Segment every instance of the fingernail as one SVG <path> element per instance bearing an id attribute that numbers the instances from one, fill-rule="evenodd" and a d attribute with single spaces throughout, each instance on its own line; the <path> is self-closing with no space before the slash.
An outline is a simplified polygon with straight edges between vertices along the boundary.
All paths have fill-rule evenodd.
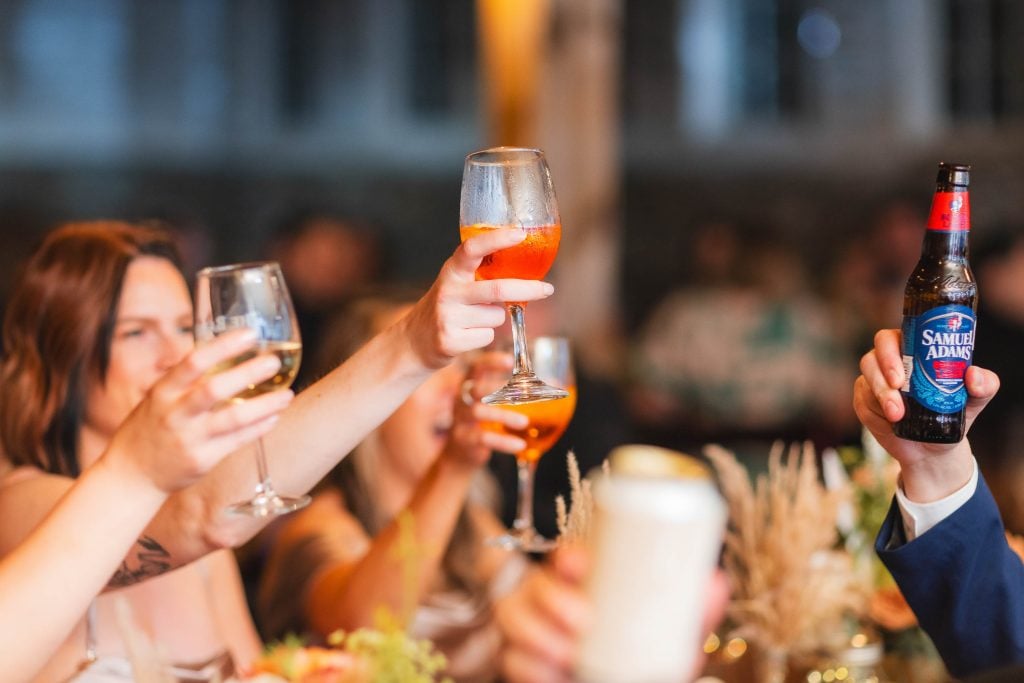
<path id="1" fill-rule="evenodd" d="M 269 356 L 262 359 L 259 367 L 260 373 L 266 374 L 276 372 L 280 367 L 280 360 L 275 356 Z"/>
<path id="2" fill-rule="evenodd" d="M 250 328 L 241 328 L 234 342 L 241 346 L 248 346 L 253 344 L 257 339 L 256 331 Z"/>
<path id="3" fill-rule="evenodd" d="M 886 415 L 893 415 L 898 411 L 899 407 L 894 400 L 890 400 L 885 402 L 885 411 Z"/>

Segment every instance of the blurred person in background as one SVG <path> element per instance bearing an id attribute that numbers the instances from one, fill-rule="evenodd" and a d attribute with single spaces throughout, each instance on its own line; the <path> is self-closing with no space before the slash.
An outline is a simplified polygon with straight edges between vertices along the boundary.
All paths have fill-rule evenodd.
<path id="1" fill-rule="evenodd" d="M 320 642 L 334 630 L 375 626 L 374 611 L 385 605 L 393 616 L 405 619 L 413 637 L 430 639 L 448 659 L 445 674 L 460 682 L 495 681 L 501 637 L 493 620 L 493 603 L 517 585 L 527 568 L 524 556 L 485 544 L 485 539 L 503 534 L 505 529 L 489 507 L 494 485 L 484 467 L 494 449 L 515 451 L 526 446 L 520 439 L 485 430 L 480 421 L 499 421 L 514 429 L 526 427 L 527 417 L 476 402 L 466 405 L 463 391 L 483 396 L 482 376 L 506 376 L 511 370 L 511 357 L 492 351 L 438 371 L 410 395 L 408 399 L 329 474 L 308 508 L 284 519 L 273 531 L 274 538 L 259 594 L 259 619 L 266 638 L 280 639 L 289 633 L 311 635 Z M 396 293 L 361 296 L 329 327 L 318 365 L 325 369 L 350 356 L 364 343 L 401 317 L 416 300 Z M 397 554 L 410 540 L 403 537 L 400 516 L 409 514 L 416 549 Z M 405 579 L 410 563 L 415 567 L 416 584 L 411 587 Z M 413 614 L 402 614 L 410 603 L 416 605 Z"/>
<path id="2" fill-rule="evenodd" d="M 871 347 L 874 333 L 879 329 L 898 327 L 902 322 L 903 299 L 907 278 L 919 260 L 926 216 L 911 198 L 897 197 L 886 201 L 869 217 L 867 230 L 857 232 L 849 241 L 842 245 L 827 282 L 828 300 L 833 309 L 833 318 L 840 337 L 847 340 L 855 358 Z"/>
<path id="3" fill-rule="evenodd" d="M 979 329 L 974 352 L 974 362 L 997 373 L 1004 382 L 999 395 L 978 418 L 971 429 L 971 441 L 982 472 L 991 488 L 1007 527 L 1017 533 L 1024 532 L 1024 465 L 1019 446 L 1024 442 L 1024 368 L 1019 361 L 1020 351 L 1024 346 L 1024 234 L 1019 226 L 1007 225 L 984 230 L 984 237 L 971 251 L 970 258 L 980 293 L 977 316 Z"/>
<path id="4" fill-rule="evenodd" d="M 253 384 L 273 376 L 280 364 L 274 356 L 255 359 L 215 376 L 208 371 L 255 346 L 254 333 L 227 335 L 192 353 L 157 382 L 119 428 L 101 456 L 76 481 L 41 524 L 0 563 L 0 643 L 4 643 L 4 678 L 14 683 L 30 680 L 65 638 L 91 602 L 117 570 L 126 553 L 169 494 L 194 482 L 226 455 L 247 442 L 268 432 L 276 422 L 275 415 L 287 404 L 274 397 L 243 403 L 228 402 L 229 398 Z M 11 487 L 36 476 L 29 467 L 1 473 L 0 486 Z M 59 599 L 40 606 L 46 595 L 59 595 Z"/>
<path id="5" fill-rule="evenodd" d="M 171 240 L 165 233 L 133 225 L 104 221 L 63 226 L 48 236 L 23 269 L 5 315 L 0 426 L 5 468 L 18 476 L 0 488 L 0 553 L 11 553 L 109 444 L 116 430 L 165 372 L 192 350 L 192 302 Z M 245 450 L 225 459 L 207 476 L 171 496 L 148 525 L 107 586 L 124 590 L 98 597 L 88 619 L 82 619 L 35 681 L 98 681 L 133 680 L 117 604 L 126 602 L 137 625 L 126 635 L 156 640 L 156 648 L 186 680 L 216 680 L 247 666 L 259 648 L 231 553 L 213 551 L 241 544 L 265 525 L 268 519 L 224 515 L 225 507 L 250 495 L 256 482 L 251 451 Z M 402 317 L 294 401 L 264 440 L 269 468 L 282 491 L 302 492 L 311 488 L 371 430 L 392 412 L 417 386 L 461 353 L 487 345 L 505 318 L 503 305 L 491 301 L 540 299 L 554 291 L 546 282 L 507 280 L 476 282 L 474 273 L 485 255 L 523 240 L 522 233 L 503 231 L 468 240 L 457 248 L 428 292 Z M 290 393 L 272 391 L 266 401 L 288 403 Z M 208 559 L 168 573 L 212 552 Z"/>
<path id="6" fill-rule="evenodd" d="M 797 254 L 785 245 L 774 241 L 761 229 L 745 229 L 736 222 L 727 235 L 720 220 L 701 225 L 695 238 L 695 258 L 703 262 L 705 254 L 711 262 L 694 267 L 699 277 L 665 296 L 645 324 L 632 347 L 630 406 L 641 439 L 687 452 L 698 452 L 707 442 L 718 442 L 742 453 L 766 454 L 771 441 L 806 439 L 830 446 L 849 437 L 855 423 L 844 388 L 852 381 L 852 359 L 835 330 L 828 308 L 816 294 Z"/>
<path id="7" fill-rule="evenodd" d="M 355 295 L 376 282 L 381 274 L 381 251 L 376 236 L 368 224 L 330 212 L 310 209 L 295 211 L 277 225 L 266 250 L 268 258 L 279 262 L 292 298 L 300 328 L 306 357 L 314 357 L 318 352 L 327 321 Z M 319 377 L 309 364 L 301 366 L 295 384 L 299 391 Z"/>

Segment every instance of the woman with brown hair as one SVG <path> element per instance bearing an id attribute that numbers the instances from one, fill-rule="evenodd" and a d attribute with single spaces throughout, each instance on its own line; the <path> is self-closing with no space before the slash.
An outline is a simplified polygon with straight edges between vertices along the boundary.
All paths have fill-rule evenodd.
<path id="1" fill-rule="evenodd" d="M 493 450 L 515 453 L 526 446 L 519 438 L 486 430 L 482 421 L 499 422 L 513 428 L 526 428 L 526 416 L 465 399 L 484 393 L 484 378 L 506 377 L 512 366 L 507 354 L 486 353 L 437 371 L 330 473 L 309 508 L 285 520 L 277 530 L 259 594 L 259 612 L 265 636 L 276 639 L 295 632 L 321 640 L 335 630 L 375 626 L 375 612 L 382 606 L 408 627 L 412 637 L 430 639 L 447 658 L 446 674 L 459 683 L 495 681 L 501 638 L 492 614 L 495 601 L 519 584 L 527 565 L 524 557 L 484 543 L 506 531 L 487 503 L 496 489 L 483 468 Z M 327 335 L 321 350 L 333 361 L 348 356 L 407 310 L 415 299 L 390 293 L 362 297 L 342 313 Z M 401 519 L 409 520 L 404 536 Z"/>
<path id="2" fill-rule="evenodd" d="M 215 376 L 209 370 L 254 347 L 256 338 L 252 332 L 224 336 L 190 354 L 158 382 L 118 430 L 100 459 L 80 476 L 59 503 L 25 541 L 0 562 L 0 639 L 5 681 L 28 681 L 59 645 L 118 566 L 124 554 L 170 493 L 190 484 L 237 447 L 270 431 L 278 413 L 290 401 L 290 391 L 244 403 L 228 402 L 229 398 L 248 386 L 272 376 L 280 365 L 276 358 L 264 355 Z M 59 593 L 60 599 L 38 610 L 39 595 Z M 75 563 L 61 561 L 74 554 Z"/>
<path id="3" fill-rule="evenodd" d="M 0 553 L 9 554 L 70 487 L 74 477 L 94 462 L 120 425 L 154 383 L 192 348 L 192 303 L 172 246 L 165 234 L 124 223 L 102 222 L 67 225 L 50 234 L 26 265 L 8 305 L 4 326 L 4 358 L 0 371 L 0 436 L 9 470 L 0 481 Z M 355 356 L 297 397 L 264 440 L 269 466 L 280 491 L 307 491 L 430 375 L 460 353 L 487 344 L 504 319 L 503 300 L 534 300 L 551 294 L 550 284 L 522 281 L 475 282 L 474 271 L 485 255 L 523 240 L 524 235 L 495 234 L 463 243 L 446 263 L 433 287 L 399 320 L 371 340 Z M 260 529 L 268 520 L 224 515 L 226 506 L 250 494 L 255 474 L 250 452 L 233 454 L 195 484 L 171 496 L 144 531 L 108 585 L 126 600 L 138 629 L 154 638 L 166 660 L 183 665 L 178 675 L 196 680 L 196 669 L 211 678 L 248 665 L 260 644 L 247 614 L 234 559 L 224 552 L 167 576 L 163 574 L 221 548 L 238 545 Z M 86 663 L 79 680 L 130 680 L 127 646 L 116 627 L 126 611 L 103 594 L 36 680 L 66 680 Z"/>

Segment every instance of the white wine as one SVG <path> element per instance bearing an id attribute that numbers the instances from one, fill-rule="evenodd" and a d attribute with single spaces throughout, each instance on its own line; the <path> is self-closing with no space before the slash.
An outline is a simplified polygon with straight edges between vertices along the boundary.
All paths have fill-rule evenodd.
<path id="1" fill-rule="evenodd" d="M 222 372 L 241 364 L 263 353 L 272 353 L 277 356 L 281 363 L 280 367 L 275 375 L 238 393 L 232 400 L 240 401 L 252 398 L 273 391 L 288 388 L 293 382 L 297 374 L 301 362 L 302 346 L 300 342 L 287 341 L 283 342 L 270 341 L 261 343 L 253 349 L 221 363 L 211 371 L 215 373 Z"/>

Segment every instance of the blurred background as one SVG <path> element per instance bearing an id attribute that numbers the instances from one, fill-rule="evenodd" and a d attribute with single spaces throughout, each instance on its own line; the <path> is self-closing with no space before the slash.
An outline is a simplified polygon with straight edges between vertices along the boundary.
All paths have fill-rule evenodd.
<path id="1" fill-rule="evenodd" d="M 1010 0 L 342 0 L 5 0 L 0 15 L 0 295 L 38 235 L 58 221 L 100 217 L 160 220 L 179 233 L 190 267 L 270 256 L 282 260 L 296 299 L 310 312 L 304 335 L 309 344 L 320 319 L 358 288 L 380 281 L 427 284 L 458 242 L 458 203 L 463 157 L 474 149 L 499 144 L 539 146 L 547 150 L 563 213 L 563 244 L 552 277 L 559 291 L 546 308 L 530 307 L 530 333 L 563 332 L 575 338 L 581 377 L 578 416 L 559 451 L 573 446 L 586 464 L 602 458 L 616 441 L 644 440 L 692 450 L 711 440 L 759 448 L 772 439 L 812 439 L 821 446 L 860 441 L 849 403 L 856 364 L 878 327 L 899 325 L 903 284 L 917 257 L 938 161 L 972 163 L 973 244 L 982 295 L 994 304 L 979 321 L 978 360 L 1011 355 L 1024 328 L 1023 269 L 1013 257 L 1021 230 L 1024 136 L 1024 4 Z M 1001 462 L 1021 423 L 1021 383 L 1004 380 L 1001 416 L 992 418 L 991 461 Z"/>

